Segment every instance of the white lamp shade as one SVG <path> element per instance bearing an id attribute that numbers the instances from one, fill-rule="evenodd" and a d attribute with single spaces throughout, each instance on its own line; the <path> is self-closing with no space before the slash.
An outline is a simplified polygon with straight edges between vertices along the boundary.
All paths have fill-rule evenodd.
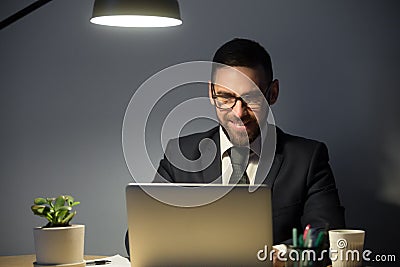
<path id="1" fill-rule="evenodd" d="M 95 0 L 92 18 L 89 20 L 93 23 L 102 25 L 124 27 L 163 27 L 176 26 L 182 24 L 178 2 L 175 0 Z"/>

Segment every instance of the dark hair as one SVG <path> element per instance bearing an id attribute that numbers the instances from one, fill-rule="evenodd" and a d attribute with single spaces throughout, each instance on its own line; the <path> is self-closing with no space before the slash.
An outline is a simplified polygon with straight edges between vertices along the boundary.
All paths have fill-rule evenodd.
<path id="1" fill-rule="evenodd" d="M 213 58 L 213 62 L 219 63 L 230 66 L 238 66 L 254 68 L 260 65 L 264 68 L 266 76 L 267 81 L 272 80 L 273 76 L 272 65 L 270 56 L 266 50 L 258 43 L 252 40 L 239 38 L 235 38 L 221 46 L 215 53 Z M 214 81 L 214 75 L 218 65 L 214 64 L 212 68 L 212 78 Z"/>

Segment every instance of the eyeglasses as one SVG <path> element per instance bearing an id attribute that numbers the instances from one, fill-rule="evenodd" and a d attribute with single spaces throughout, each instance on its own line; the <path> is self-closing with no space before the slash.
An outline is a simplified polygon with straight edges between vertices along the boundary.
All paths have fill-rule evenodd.
<path id="1" fill-rule="evenodd" d="M 230 93 L 226 93 L 216 94 L 215 90 L 215 86 L 214 83 L 211 83 L 212 98 L 213 98 L 216 107 L 222 110 L 224 110 L 233 109 L 239 99 L 242 103 L 242 105 L 251 109 L 259 109 L 262 107 L 265 100 L 258 95 L 254 96 L 249 95 L 238 97 Z M 269 93 L 272 83 L 272 81 L 265 92 L 266 97 Z"/>

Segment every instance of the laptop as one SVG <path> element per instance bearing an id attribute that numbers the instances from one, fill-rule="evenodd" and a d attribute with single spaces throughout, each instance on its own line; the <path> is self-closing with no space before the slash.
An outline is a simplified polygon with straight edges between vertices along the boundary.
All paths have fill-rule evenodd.
<path id="1" fill-rule="evenodd" d="M 215 184 L 159 184 L 155 183 L 135 184 L 131 183 L 126 188 L 126 195 L 130 254 L 131 266 L 147 267 L 168 266 L 273 266 L 268 255 L 271 251 L 273 242 L 272 233 L 272 216 L 271 193 L 270 189 L 264 185 L 260 185 L 256 190 L 250 190 L 248 185 L 227 186 Z"/>

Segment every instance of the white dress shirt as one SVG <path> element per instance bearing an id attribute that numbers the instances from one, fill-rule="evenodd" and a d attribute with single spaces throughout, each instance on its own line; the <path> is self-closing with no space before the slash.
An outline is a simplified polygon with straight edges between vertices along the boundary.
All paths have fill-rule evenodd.
<path id="1" fill-rule="evenodd" d="M 229 184 L 230 177 L 232 173 L 232 169 L 231 160 L 228 151 L 230 148 L 234 146 L 230 141 L 223 130 L 221 125 L 219 128 L 220 145 L 222 170 L 222 184 L 226 185 Z M 258 166 L 258 164 L 261 148 L 261 139 L 259 135 L 250 145 L 250 149 L 251 151 L 249 157 L 249 162 L 246 171 L 246 173 L 249 179 L 250 185 L 254 185 L 255 178 Z"/>

